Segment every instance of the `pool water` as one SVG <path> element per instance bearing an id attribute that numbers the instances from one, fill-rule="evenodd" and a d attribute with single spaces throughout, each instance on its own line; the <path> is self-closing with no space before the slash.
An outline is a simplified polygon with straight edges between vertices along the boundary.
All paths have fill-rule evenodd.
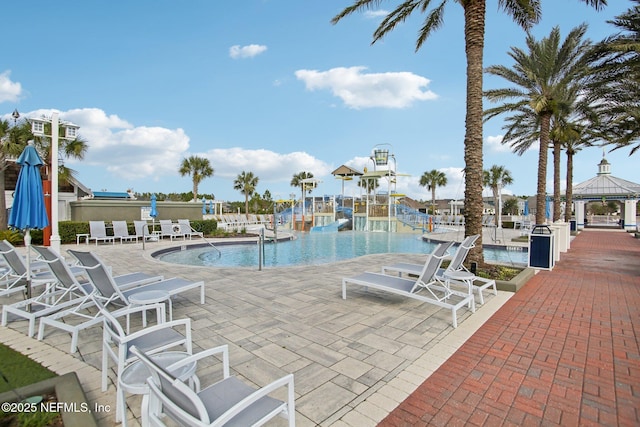
<path id="1" fill-rule="evenodd" d="M 426 242 L 420 236 L 400 233 L 382 233 L 348 232 L 334 233 L 299 233 L 294 240 L 275 243 L 265 243 L 263 267 L 275 267 L 325 264 L 370 254 L 387 253 L 409 253 L 428 254 L 435 248 L 436 243 Z M 162 253 L 156 257 L 166 262 L 190 265 L 222 267 L 257 267 L 259 260 L 258 244 L 216 245 L 221 253 L 207 246 L 191 249 Z M 486 261 L 510 265 L 527 265 L 527 252 L 490 248 L 484 247 L 484 255 Z"/>

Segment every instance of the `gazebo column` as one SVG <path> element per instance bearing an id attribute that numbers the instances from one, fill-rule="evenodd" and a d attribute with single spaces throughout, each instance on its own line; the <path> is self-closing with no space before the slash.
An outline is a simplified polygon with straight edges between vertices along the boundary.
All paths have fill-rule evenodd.
<path id="1" fill-rule="evenodd" d="M 585 201 L 581 200 L 574 200 L 575 214 L 576 222 L 578 230 L 579 229 L 584 229 L 585 227 Z"/>
<path id="2" fill-rule="evenodd" d="M 624 230 L 637 230 L 636 217 L 637 213 L 636 208 L 638 199 L 628 199 L 624 201 L 624 213 L 623 217 L 624 223 Z"/>

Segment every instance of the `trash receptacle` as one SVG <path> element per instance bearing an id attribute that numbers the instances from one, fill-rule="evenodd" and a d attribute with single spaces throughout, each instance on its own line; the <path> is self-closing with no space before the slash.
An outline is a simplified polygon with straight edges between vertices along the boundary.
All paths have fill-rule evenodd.
<path id="1" fill-rule="evenodd" d="M 577 220 L 573 219 L 571 220 L 570 221 L 570 231 L 573 232 L 577 231 Z"/>
<path id="2" fill-rule="evenodd" d="M 554 234 L 549 226 L 545 225 L 534 225 L 529 236 L 529 260 L 528 265 L 530 268 L 550 270 L 554 267 L 555 262 L 554 253 Z"/>

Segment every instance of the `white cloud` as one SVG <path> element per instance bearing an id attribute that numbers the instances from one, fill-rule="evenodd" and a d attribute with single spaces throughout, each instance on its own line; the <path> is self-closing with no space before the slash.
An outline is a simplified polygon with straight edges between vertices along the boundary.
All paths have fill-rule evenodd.
<path id="1" fill-rule="evenodd" d="M 373 11 L 369 10 L 364 13 L 364 16 L 369 19 L 376 19 L 378 18 L 387 16 L 389 13 L 389 11 L 382 9 L 381 9 Z"/>
<path id="2" fill-rule="evenodd" d="M 73 168 L 75 163 L 107 170 L 114 178 L 137 179 L 145 178 L 158 179 L 163 177 L 176 175 L 179 161 L 189 147 L 189 138 L 182 129 L 169 129 L 158 127 L 135 126 L 115 115 L 108 115 L 102 110 L 95 108 L 87 108 L 59 112 L 60 120 L 72 122 L 80 127 L 79 134 L 88 144 L 88 149 L 83 160 L 68 159 L 64 161 Z M 23 114 L 26 117 L 51 116 L 52 110 L 37 110 Z"/>
<path id="3" fill-rule="evenodd" d="M 244 46 L 236 45 L 229 47 L 229 53 L 230 57 L 234 59 L 247 58 L 251 58 L 256 56 L 266 51 L 268 46 L 253 44 Z"/>
<path id="4" fill-rule="evenodd" d="M 486 144 L 485 144 L 489 151 L 494 152 L 512 152 L 513 150 L 510 144 L 502 144 L 502 142 L 504 135 L 498 135 L 496 136 L 488 136 L 486 139 Z M 538 151 L 539 147 L 539 142 L 536 141 L 531 145 L 527 151 L 532 150 Z"/>
<path id="5" fill-rule="evenodd" d="M 355 109 L 378 107 L 389 108 L 406 108 L 410 106 L 416 101 L 432 100 L 437 98 L 437 94 L 425 89 L 431 81 L 427 78 L 408 72 L 364 73 L 367 67 L 357 66 L 348 68 L 342 67 L 334 68 L 327 71 L 307 70 L 299 70 L 295 72 L 296 77 L 305 83 L 306 89 L 311 91 L 329 89 L 334 96 L 340 97 L 348 107 Z"/>
<path id="6" fill-rule="evenodd" d="M 14 82 L 10 79 L 10 69 L 1 73 L 0 74 L 0 103 L 5 102 L 17 102 L 22 94 L 22 87 L 20 83 Z"/>
<path id="7" fill-rule="evenodd" d="M 328 175 L 333 170 L 331 166 L 305 152 L 279 153 L 264 149 L 246 149 L 236 147 L 232 148 L 211 149 L 203 155 L 210 159 L 211 163 L 215 170 L 215 176 L 223 178 L 234 179 L 243 171 L 250 171 L 260 178 L 260 182 L 273 182 L 284 181 L 289 182 L 294 174 L 303 171 L 308 171 L 319 177 Z"/>

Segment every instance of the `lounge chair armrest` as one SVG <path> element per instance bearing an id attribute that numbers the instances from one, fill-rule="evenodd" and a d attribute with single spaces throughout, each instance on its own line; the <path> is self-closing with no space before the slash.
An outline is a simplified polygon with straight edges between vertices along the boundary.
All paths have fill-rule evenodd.
<path id="1" fill-rule="evenodd" d="M 295 412 L 294 401 L 294 378 L 293 374 L 289 374 L 261 388 L 234 405 L 218 418 L 215 420 L 223 425 L 249 406 L 261 398 L 267 395 L 275 390 L 283 387 L 287 387 L 288 395 L 287 403 L 288 407 L 288 411 Z"/>
<path id="2" fill-rule="evenodd" d="M 223 345 L 217 347 L 211 348 L 192 355 L 186 358 L 174 363 L 166 368 L 169 371 L 171 371 L 193 362 L 197 362 L 202 359 L 206 357 L 211 356 L 218 354 L 222 354 L 223 361 L 223 372 L 224 378 L 229 377 L 229 358 L 228 345 Z"/>

